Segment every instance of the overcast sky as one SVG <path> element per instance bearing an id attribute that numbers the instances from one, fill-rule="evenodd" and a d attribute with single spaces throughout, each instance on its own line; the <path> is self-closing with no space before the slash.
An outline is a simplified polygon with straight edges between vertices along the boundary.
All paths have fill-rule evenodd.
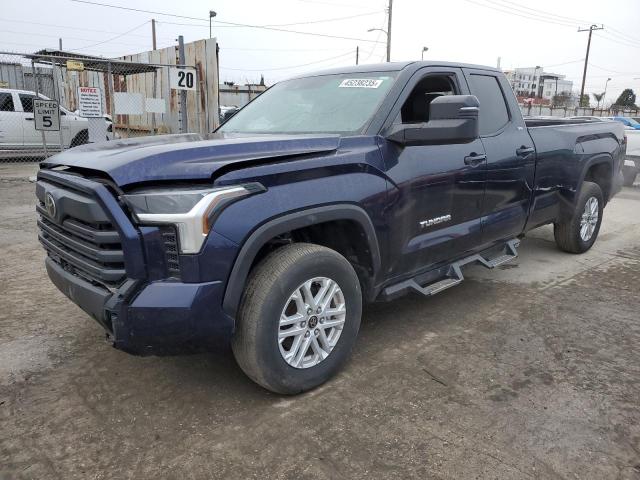
<path id="1" fill-rule="evenodd" d="M 307 71 L 355 63 L 355 49 L 360 46 L 360 63 L 377 63 L 385 59 L 385 33 L 366 31 L 371 28 L 386 28 L 386 0 L 289 0 L 267 1 L 243 0 L 136 0 L 89 0 L 103 3 L 195 18 L 195 20 L 166 15 L 129 11 L 62 0 L 3 0 L 0 16 L 0 50 L 30 52 L 43 48 L 57 48 L 57 38 L 62 36 L 64 49 L 111 57 L 145 51 L 151 48 L 151 17 L 157 20 L 158 47 L 172 46 L 180 33 L 187 42 L 209 36 L 208 13 L 211 8 L 217 12 L 216 21 L 258 25 L 283 25 L 276 28 L 351 38 L 343 39 L 226 25 L 213 21 L 213 35 L 219 39 L 221 79 L 238 82 L 257 81 L 262 73 L 270 83 Z M 588 33 L 577 33 L 578 26 L 585 27 L 592 23 L 604 24 L 605 30 L 594 33 L 586 89 L 590 93 L 603 91 L 606 80 L 610 76 L 607 98 L 612 102 L 626 86 L 640 93 L 640 0 L 538 0 L 534 3 L 521 0 L 395 0 L 393 10 L 392 60 L 419 60 L 423 46 L 429 47 L 424 59 L 468 62 L 495 66 L 501 56 L 503 69 L 541 65 L 548 71 L 564 74 L 574 82 L 574 90 L 579 90 Z"/>

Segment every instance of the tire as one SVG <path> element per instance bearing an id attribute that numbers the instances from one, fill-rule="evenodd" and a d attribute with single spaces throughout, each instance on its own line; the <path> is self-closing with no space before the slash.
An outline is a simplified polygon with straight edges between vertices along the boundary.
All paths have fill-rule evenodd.
<path id="1" fill-rule="evenodd" d="M 89 143 L 88 142 L 88 130 L 84 129 L 86 130 L 81 130 L 72 140 L 70 144 L 70 148 Z"/>
<path id="2" fill-rule="evenodd" d="M 362 295 L 359 280 L 351 264 L 342 256 L 333 250 L 313 244 L 297 243 L 280 248 L 269 255 L 256 266 L 250 275 L 242 299 L 232 344 L 234 355 L 241 369 L 254 381 L 266 389 L 282 394 L 295 394 L 315 388 L 328 380 L 343 366 L 350 355 L 360 326 L 362 307 Z M 307 308 L 309 298 L 300 290 L 304 284 L 313 279 L 317 281 L 311 285 L 311 294 L 320 298 L 320 287 L 331 290 L 329 280 L 336 283 L 337 287 L 328 304 L 329 311 L 339 311 L 342 302 L 346 308 L 346 312 L 334 315 L 323 312 L 317 316 L 314 310 L 310 317 Z M 317 348 L 327 344 L 328 355 L 313 365 L 314 360 L 320 359 Z M 280 318 L 286 314 L 289 319 L 296 318 L 294 325 L 282 327 Z M 291 331 L 302 331 L 299 341 L 297 335 L 284 338 L 281 343 L 279 338 Z M 340 318 L 344 320 L 340 330 L 336 327 L 324 327 L 319 323 L 336 325 Z M 292 299 L 292 295 L 297 292 L 302 297 L 302 304 Z M 307 349 L 303 347 L 307 341 L 312 342 Z M 301 347 L 294 351 L 297 340 Z M 327 282 L 318 284 L 323 277 Z M 297 357 L 302 358 L 295 367 Z M 328 341 L 336 343 L 330 347 Z"/>
<path id="3" fill-rule="evenodd" d="M 624 186 L 630 187 L 634 184 L 638 171 L 636 168 L 629 167 L 625 167 L 623 170 Z"/>
<path id="4" fill-rule="evenodd" d="M 570 253 L 583 253 L 589 250 L 596 241 L 602 221 L 604 201 L 601 188 L 595 183 L 584 181 L 580 192 L 573 215 L 564 222 L 559 222 L 554 224 L 554 235 L 556 243 L 560 249 Z M 587 227 L 586 231 L 583 230 L 584 225 L 582 222 L 586 206 L 588 201 L 592 201 L 593 198 L 598 202 L 595 211 L 597 214 L 597 219 L 592 215 L 587 215 L 585 219 L 591 226 L 592 228 Z M 582 235 L 586 233 L 586 237 Z"/>

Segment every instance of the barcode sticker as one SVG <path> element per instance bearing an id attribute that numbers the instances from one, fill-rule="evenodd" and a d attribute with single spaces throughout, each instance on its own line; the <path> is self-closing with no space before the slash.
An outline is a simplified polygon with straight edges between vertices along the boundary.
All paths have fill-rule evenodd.
<path id="1" fill-rule="evenodd" d="M 380 79 L 345 79 L 340 83 L 339 88 L 378 88 L 384 81 Z"/>

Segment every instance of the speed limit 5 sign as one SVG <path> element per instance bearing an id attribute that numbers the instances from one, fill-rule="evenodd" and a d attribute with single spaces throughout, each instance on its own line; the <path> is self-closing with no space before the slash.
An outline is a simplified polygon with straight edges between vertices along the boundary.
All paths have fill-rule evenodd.
<path id="1" fill-rule="evenodd" d="M 35 125 L 35 129 L 41 131 L 60 131 L 60 111 L 58 102 L 54 100 L 33 99 L 33 108 Z"/>

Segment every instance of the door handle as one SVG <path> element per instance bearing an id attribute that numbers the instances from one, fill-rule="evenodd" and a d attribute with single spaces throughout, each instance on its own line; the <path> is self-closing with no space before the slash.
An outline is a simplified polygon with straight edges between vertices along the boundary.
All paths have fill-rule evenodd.
<path id="1" fill-rule="evenodd" d="M 469 166 L 474 167 L 478 165 L 483 162 L 487 158 L 485 154 L 478 154 L 474 152 L 469 155 L 464 157 L 464 163 Z"/>
<path id="2" fill-rule="evenodd" d="M 34 117 L 25 117 L 25 120 L 30 121 L 34 121 Z"/>
<path id="3" fill-rule="evenodd" d="M 519 148 L 516 151 L 517 156 L 524 157 L 525 157 L 535 152 L 535 148 L 533 147 L 528 147 L 523 145 Z"/>

